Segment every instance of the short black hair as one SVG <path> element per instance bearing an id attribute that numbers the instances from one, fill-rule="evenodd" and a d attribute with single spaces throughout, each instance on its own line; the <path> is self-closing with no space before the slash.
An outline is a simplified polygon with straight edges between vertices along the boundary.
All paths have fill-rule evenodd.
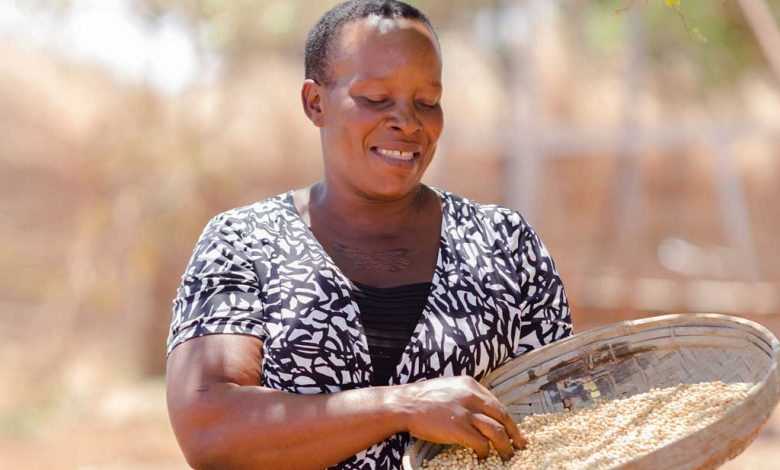
<path id="1" fill-rule="evenodd" d="M 416 8 L 398 0 L 350 0 L 337 5 L 323 15 L 309 32 L 305 47 L 305 77 L 323 85 L 329 85 L 328 67 L 329 51 L 334 41 L 344 25 L 370 16 L 393 19 L 402 18 L 420 21 L 428 27 L 436 40 L 438 40 L 435 30 L 431 22 L 426 15 Z"/>

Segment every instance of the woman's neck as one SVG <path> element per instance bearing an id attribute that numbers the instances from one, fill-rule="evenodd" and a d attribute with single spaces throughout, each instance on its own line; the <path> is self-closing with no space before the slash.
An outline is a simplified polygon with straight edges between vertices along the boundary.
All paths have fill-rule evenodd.
<path id="1" fill-rule="evenodd" d="M 390 234 L 414 222 L 414 219 L 424 213 L 425 209 L 429 203 L 430 192 L 424 185 L 420 184 L 412 191 L 395 199 L 373 199 L 368 196 L 338 185 L 328 184 L 326 179 L 313 185 L 310 189 L 309 211 L 315 211 L 320 221 L 325 221 L 334 227 L 342 227 L 353 233 L 380 234 Z"/>

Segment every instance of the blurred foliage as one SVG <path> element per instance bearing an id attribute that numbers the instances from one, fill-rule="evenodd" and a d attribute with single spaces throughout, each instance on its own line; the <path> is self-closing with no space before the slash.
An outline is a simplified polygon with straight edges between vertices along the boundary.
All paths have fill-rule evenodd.
<path id="1" fill-rule="evenodd" d="M 565 16 L 568 29 L 580 32 L 595 53 L 614 54 L 626 41 L 626 19 L 617 14 L 633 10 L 638 11 L 646 25 L 648 47 L 651 59 L 662 65 L 671 60 L 683 59 L 692 62 L 703 85 L 717 87 L 729 82 L 764 61 L 736 0 L 560 0 L 563 11 L 574 12 Z M 200 50 L 216 52 L 223 60 L 228 70 L 252 56 L 269 50 L 301 56 L 307 32 L 323 13 L 339 0 L 137 0 L 130 3 L 137 13 L 151 23 L 159 21 L 168 15 L 176 15 L 188 25 Z M 446 29 L 454 21 L 469 22 L 479 10 L 504 8 L 514 2 L 498 0 L 412 0 L 408 2 L 424 10 L 439 28 Z M 45 8 L 59 13 L 72 5 L 74 0 L 23 0 L 19 2 L 31 10 Z M 770 8 L 780 17 L 780 2 L 769 1 Z"/>
<path id="2" fill-rule="evenodd" d="M 706 44 L 691 38 L 685 24 L 675 28 L 669 28 L 669 17 L 656 9 L 648 9 L 647 24 L 650 57 L 662 61 L 672 56 L 682 56 L 693 63 L 705 85 L 723 85 L 731 82 L 763 60 L 753 35 L 745 21 L 739 6 L 735 1 L 715 1 L 709 2 L 689 1 L 682 3 L 680 10 L 691 28 L 701 32 L 706 39 Z"/>
<path id="3" fill-rule="evenodd" d="M 704 88 L 721 88 L 732 83 L 746 72 L 764 67 L 763 58 L 752 33 L 744 18 L 738 3 L 732 0 L 703 1 L 699 0 L 683 1 L 634 1 L 616 7 L 616 0 L 597 0 L 590 2 L 570 2 L 569 11 L 578 11 L 584 15 L 584 21 L 577 15 L 566 15 L 569 30 L 580 30 L 591 53 L 607 55 L 613 54 L 624 47 L 627 35 L 628 18 L 621 14 L 632 8 L 632 13 L 639 14 L 646 30 L 646 47 L 649 53 L 649 59 L 660 67 L 652 67 L 663 73 L 664 65 L 682 60 L 689 64 Z M 780 12 L 780 6 L 775 2 L 769 2 L 776 15 Z"/>
<path id="4" fill-rule="evenodd" d="M 321 15 L 339 2 L 332 0 L 141 0 L 133 4 L 138 12 L 150 21 L 156 21 L 168 14 L 176 14 L 186 19 L 192 27 L 201 46 L 215 50 L 223 56 L 228 64 L 240 62 L 246 57 L 254 53 L 269 49 L 302 55 L 304 41 L 309 30 Z M 447 2 L 424 0 L 408 2 L 423 10 L 437 24 L 446 24 L 456 18 L 466 16 L 477 8 L 496 6 L 502 2 L 498 0 L 451 0 Z"/>
<path id="5" fill-rule="evenodd" d="M 717 87 L 730 82 L 764 60 L 735 0 L 700 0 L 633 0 L 626 2 L 618 0 L 563 0 L 561 5 L 584 4 L 585 22 L 580 15 L 569 15 L 568 20 L 572 29 L 584 28 L 588 43 L 606 53 L 616 52 L 626 41 L 625 18 L 616 17 L 616 12 L 638 9 L 645 23 L 650 58 L 661 65 L 670 60 L 681 59 L 691 61 L 704 85 Z M 333 0 L 141 0 L 133 3 L 142 16 L 153 22 L 170 13 L 186 18 L 202 48 L 217 51 L 229 66 L 243 62 L 246 57 L 269 49 L 302 56 L 306 33 L 323 13 L 338 2 Z M 425 11 L 439 27 L 445 28 L 454 21 L 469 21 L 479 9 L 500 9 L 512 3 L 498 0 L 452 0 L 445 2 L 430 0 L 419 0 L 409 2 Z M 769 2 L 776 13 L 780 13 L 780 2 Z"/>

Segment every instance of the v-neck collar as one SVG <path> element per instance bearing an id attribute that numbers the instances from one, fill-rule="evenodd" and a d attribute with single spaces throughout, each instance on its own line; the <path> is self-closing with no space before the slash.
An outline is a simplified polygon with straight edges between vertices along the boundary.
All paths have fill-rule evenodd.
<path id="1" fill-rule="evenodd" d="M 307 242 L 310 249 L 317 253 L 324 263 L 334 274 L 334 279 L 339 287 L 343 296 L 349 299 L 350 307 L 342 310 L 347 324 L 354 325 L 359 333 L 354 339 L 356 343 L 353 353 L 360 356 L 369 369 L 368 384 L 372 382 L 375 375 L 369 353 L 367 338 L 361 318 L 359 307 L 355 299 L 353 283 L 335 263 L 306 223 L 295 205 L 294 190 L 290 190 L 284 200 L 293 216 L 293 220 L 308 238 Z M 441 283 L 444 270 L 444 258 L 447 247 L 447 233 L 451 209 L 448 195 L 443 191 L 432 186 L 428 186 L 437 196 L 440 200 L 442 215 L 436 264 L 431 282 L 432 285 L 422 313 L 407 344 L 404 348 L 394 373 L 390 378 L 389 385 L 395 385 L 407 382 L 409 375 L 401 373 L 406 365 L 410 366 L 420 338 L 430 317 L 433 313 L 433 304 L 438 291 L 437 286 Z M 411 368 L 406 367 L 407 371 Z"/>

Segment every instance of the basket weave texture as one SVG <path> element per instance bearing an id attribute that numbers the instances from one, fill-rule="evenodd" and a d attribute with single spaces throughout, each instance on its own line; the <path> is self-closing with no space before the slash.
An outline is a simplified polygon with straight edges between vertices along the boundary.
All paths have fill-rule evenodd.
<path id="1" fill-rule="evenodd" d="M 780 344 L 771 332 L 759 324 L 736 317 L 713 314 L 675 314 L 617 323 L 572 336 L 515 358 L 489 374 L 481 381 L 509 410 L 517 423 L 530 414 L 557 412 L 591 406 L 597 401 L 625 398 L 657 388 L 716 381 L 728 383 L 745 382 L 751 384 L 747 397 L 715 423 L 616 468 L 627 469 L 713 469 L 739 454 L 756 436 L 780 398 Z M 432 459 L 444 446 L 415 439 L 403 457 L 404 470 L 421 469 L 423 459 Z"/>

